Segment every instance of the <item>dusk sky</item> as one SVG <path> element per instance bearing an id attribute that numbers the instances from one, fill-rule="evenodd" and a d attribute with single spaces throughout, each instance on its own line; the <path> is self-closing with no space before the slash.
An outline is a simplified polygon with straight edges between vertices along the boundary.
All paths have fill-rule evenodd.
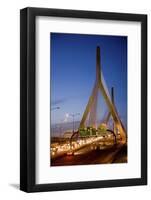
<path id="1" fill-rule="evenodd" d="M 59 105 L 60 109 L 51 111 L 51 124 L 63 122 L 68 122 L 72 121 L 72 117 L 68 117 L 68 114 L 77 113 L 81 114 L 74 120 L 80 120 L 86 107 L 94 85 L 96 74 L 96 47 L 100 45 L 101 53 L 101 63 L 103 75 L 110 92 L 111 87 L 114 87 L 115 93 L 115 104 L 119 114 L 125 126 L 127 123 L 127 37 L 121 36 L 110 36 L 96 35 L 74 34 L 50 33 L 50 56 L 51 78 L 50 86 L 51 96 L 51 110 Z"/>

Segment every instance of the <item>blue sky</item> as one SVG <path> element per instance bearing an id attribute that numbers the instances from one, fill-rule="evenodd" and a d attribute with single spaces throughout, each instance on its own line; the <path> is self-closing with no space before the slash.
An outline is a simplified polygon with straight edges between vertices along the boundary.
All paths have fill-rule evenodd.
<path id="1" fill-rule="evenodd" d="M 101 62 L 103 74 L 109 90 L 110 91 L 111 87 L 114 87 L 115 93 L 115 103 L 120 116 L 126 126 L 127 122 L 127 37 L 123 36 L 110 36 L 96 35 L 74 34 L 54 33 L 50 33 L 50 47 L 51 49 L 50 54 L 51 80 L 50 84 L 51 92 L 51 109 L 59 105 L 60 109 L 51 111 L 51 123 L 53 124 L 62 122 L 66 120 L 66 114 L 75 113 L 80 113 L 80 115 L 76 117 L 76 120 L 80 120 L 87 104 L 88 100 L 93 88 L 95 80 L 96 66 L 96 47 L 100 45 L 101 53 Z M 72 121 L 72 118 L 68 118 L 67 121 Z"/>

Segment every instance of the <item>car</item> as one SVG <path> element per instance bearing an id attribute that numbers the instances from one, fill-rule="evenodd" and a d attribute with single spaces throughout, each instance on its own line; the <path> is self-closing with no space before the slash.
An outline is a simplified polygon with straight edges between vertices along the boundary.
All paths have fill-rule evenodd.
<path id="1" fill-rule="evenodd" d="M 66 153 L 68 154 L 66 155 L 70 156 L 74 155 L 74 152 L 72 151 L 70 151 Z"/>

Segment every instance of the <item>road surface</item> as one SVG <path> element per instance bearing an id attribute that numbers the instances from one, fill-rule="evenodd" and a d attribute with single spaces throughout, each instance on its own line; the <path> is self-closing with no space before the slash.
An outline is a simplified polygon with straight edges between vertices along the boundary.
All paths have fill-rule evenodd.
<path id="1" fill-rule="evenodd" d="M 125 145 L 118 144 L 106 149 L 92 149 L 89 147 L 84 148 L 74 153 L 76 154 L 72 155 L 66 155 L 55 159 L 51 159 L 51 166 L 62 166 L 79 165 L 98 164 L 116 163 L 120 163 L 127 162 L 127 146 Z"/>

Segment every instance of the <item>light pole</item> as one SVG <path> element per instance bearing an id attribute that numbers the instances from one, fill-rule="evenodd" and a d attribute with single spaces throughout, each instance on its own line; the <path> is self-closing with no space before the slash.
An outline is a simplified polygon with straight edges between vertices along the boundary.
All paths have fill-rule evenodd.
<path id="1" fill-rule="evenodd" d="M 59 137 L 61 138 L 62 134 L 62 128 L 61 124 L 57 124 L 59 125 L 55 125 L 57 126 L 55 127 L 59 133 Z"/>
<path id="2" fill-rule="evenodd" d="M 80 113 L 75 113 L 73 114 L 69 114 L 73 119 L 73 134 L 74 132 L 74 122 L 75 116 L 80 115 Z"/>
<path id="3" fill-rule="evenodd" d="M 50 111 L 54 111 L 55 110 L 60 109 L 60 107 L 52 107 L 51 106 Z M 56 127 L 55 126 L 55 128 L 56 128 Z"/>
<path id="4" fill-rule="evenodd" d="M 60 132 L 60 139 L 62 136 L 62 131 L 63 129 L 62 124 L 63 120 L 60 120 L 59 130 Z"/>
<path id="5" fill-rule="evenodd" d="M 55 107 L 51 108 L 51 111 L 56 110 L 61 108 L 59 107 Z"/>

